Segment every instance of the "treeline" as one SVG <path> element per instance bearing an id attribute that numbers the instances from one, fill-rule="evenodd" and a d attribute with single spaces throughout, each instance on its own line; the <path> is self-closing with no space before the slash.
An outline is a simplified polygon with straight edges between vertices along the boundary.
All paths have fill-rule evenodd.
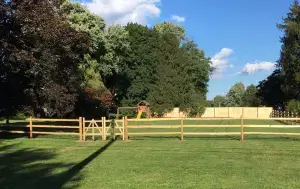
<path id="1" fill-rule="evenodd" d="M 209 106 L 214 107 L 258 107 L 262 105 L 262 102 L 258 94 L 258 91 L 254 84 L 247 87 L 242 83 L 238 82 L 230 88 L 230 89 L 225 96 L 219 95 L 218 95 L 211 101 L 209 101 Z"/>
<path id="2" fill-rule="evenodd" d="M 40 117 L 73 117 L 78 116 L 95 117 L 106 116 L 118 106 L 135 106 L 140 100 L 147 100 L 151 105 L 151 109 L 159 115 L 176 107 L 193 115 L 202 113 L 206 104 L 206 98 L 209 76 L 212 71 L 210 60 L 194 41 L 188 39 L 182 26 L 167 22 L 160 23 L 152 27 L 148 27 L 134 23 L 129 23 L 125 26 L 115 25 L 107 26 L 102 18 L 90 12 L 84 7 L 77 3 L 72 3 L 66 0 L 0 0 L 0 117 L 9 118 L 21 112 L 25 114 Z"/>
<path id="3" fill-rule="evenodd" d="M 264 80 L 260 82 L 256 87 L 252 85 L 248 87 L 244 93 L 243 85 L 239 83 L 232 87 L 226 96 L 216 96 L 214 100 L 210 103 L 214 106 L 264 106 L 273 107 L 276 109 L 284 110 L 298 114 L 300 113 L 300 50 L 300 9 L 299 2 L 295 0 L 291 6 L 289 11 L 281 24 L 276 25 L 283 33 L 281 40 L 282 46 L 279 59 L 277 62 L 276 68 L 273 73 Z"/>

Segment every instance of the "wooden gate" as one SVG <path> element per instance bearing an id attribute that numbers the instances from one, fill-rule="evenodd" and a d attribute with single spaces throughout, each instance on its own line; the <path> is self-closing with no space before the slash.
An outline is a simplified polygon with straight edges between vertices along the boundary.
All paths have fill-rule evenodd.
<path id="1" fill-rule="evenodd" d="M 108 120 L 104 117 L 100 120 L 94 120 L 96 119 L 89 120 L 85 120 L 85 118 L 83 118 L 83 123 L 82 121 L 83 130 L 82 128 L 83 134 L 83 140 L 86 141 L 91 136 L 93 141 L 95 141 L 95 138 L 99 137 L 103 140 L 107 140 L 107 137 L 110 136 L 110 138 L 116 139 L 117 136 L 122 136 L 123 141 L 125 138 L 124 132 L 125 124 L 124 118 L 121 120 Z"/>
<path id="2" fill-rule="evenodd" d="M 124 118 L 121 119 L 123 120 L 109 120 L 105 121 L 105 127 L 107 128 L 106 130 L 106 134 L 107 136 L 111 136 L 114 140 L 119 136 L 123 138 L 121 139 L 124 140 L 125 138 L 124 129 L 125 131 L 125 125 Z M 107 123 L 108 125 L 107 127 L 106 125 Z"/>

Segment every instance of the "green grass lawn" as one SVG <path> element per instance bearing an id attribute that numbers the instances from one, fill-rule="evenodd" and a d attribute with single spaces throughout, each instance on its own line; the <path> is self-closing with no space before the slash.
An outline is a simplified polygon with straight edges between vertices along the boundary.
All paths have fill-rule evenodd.
<path id="1" fill-rule="evenodd" d="M 31 140 L 26 138 L 0 139 L 0 186 L 4 189 L 20 188 L 24 189 L 41 188 L 51 189 L 62 188 L 102 189 L 121 188 L 143 188 L 198 188 L 213 189 L 222 188 L 235 189 L 281 188 L 285 189 L 300 188 L 300 138 L 277 138 L 265 139 L 259 138 L 242 142 L 228 138 L 188 140 L 181 143 L 178 139 L 150 140 L 143 140 L 104 142 L 79 142 L 75 140 L 63 139 L 39 138 Z"/>

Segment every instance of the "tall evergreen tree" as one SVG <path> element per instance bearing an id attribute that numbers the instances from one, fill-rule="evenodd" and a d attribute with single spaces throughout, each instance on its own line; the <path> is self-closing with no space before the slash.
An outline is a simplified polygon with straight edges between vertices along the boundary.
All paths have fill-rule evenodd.
<path id="1" fill-rule="evenodd" d="M 284 92 L 288 99 L 295 99 L 300 100 L 300 54 L 299 50 L 300 48 L 300 8 L 298 0 L 295 0 L 291 6 L 290 11 L 287 15 L 283 20 L 284 23 L 278 24 L 278 28 L 284 32 L 282 39 L 281 37 L 282 47 L 280 57 L 278 62 L 278 66 L 281 70 L 283 75 L 283 82 L 281 86 L 283 92 Z"/>

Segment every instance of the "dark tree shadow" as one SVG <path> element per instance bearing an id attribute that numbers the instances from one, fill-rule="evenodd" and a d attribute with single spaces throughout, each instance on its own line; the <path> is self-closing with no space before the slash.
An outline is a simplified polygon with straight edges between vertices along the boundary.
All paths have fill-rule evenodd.
<path id="1" fill-rule="evenodd" d="M 0 146 L 0 188 L 5 189 L 31 189 L 35 188 L 40 189 L 49 189 L 72 188 L 78 188 L 81 179 L 83 179 L 83 175 L 79 174 L 80 171 L 109 147 L 114 141 L 109 141 L 108 143 L 92 154 L 85 159 L 75 165 L 70 163 L 64 162 L 54 163 L 52 160 L 56 159 L 56 154 L 48 150 L 42 149 L 34 149 L 34 150 L 25 148 L 20 150 L 16 145 L 4 145 Z M 57 173 L 57 170 L 62 170 L 60 169 L 68 170 L 61 173 Z M 68 187 L 64 186 L 68 182 Z"/>

